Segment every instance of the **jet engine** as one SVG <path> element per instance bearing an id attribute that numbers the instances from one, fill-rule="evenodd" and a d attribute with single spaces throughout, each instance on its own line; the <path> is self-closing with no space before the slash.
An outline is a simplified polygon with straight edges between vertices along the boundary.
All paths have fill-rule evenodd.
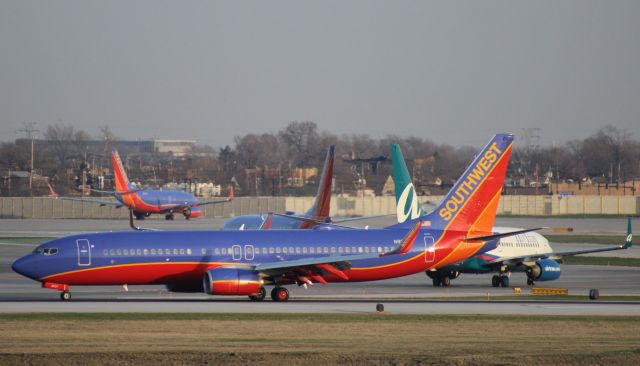
<path id="1" fill-rule="evenodd" d="M 205 292 L 212 295 L 254 295 L 260 292 L 261 282 L 256 272 L 251 270 L 225 267 L 210 269 L 204 273 L 203 284 Z"/>
<path id="2" fill-rule="evenodd" d="M 537 281 L 550 281 L 555 280 L 559 278 L 561 274 L 561 268 L 558 262 L 554 260 L 550 259 L 542 259 L 527 271 L 527 276 L 531 279 Z"/>

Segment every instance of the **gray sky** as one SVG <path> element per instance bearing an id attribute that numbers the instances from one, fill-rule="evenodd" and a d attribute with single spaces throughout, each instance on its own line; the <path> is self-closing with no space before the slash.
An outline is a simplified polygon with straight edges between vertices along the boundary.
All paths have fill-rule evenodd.
<path id="1" fill-rule="evenodd" d="M 540 127 L 543 145 L 588 136 L 607 123 L 628 130 L 640 139 L 640 1 L 313 1 L 12 1 L 2 0 L 0 7 L 0 140 L 14 139 L 22 121 L 37 121 L 41 129 L 52 122 L 70 123 L 96 136 L 100 125 L 109 124 L 117 136 L 129 138 L 184 138 L 219 146 L 233 143 L 233 136 L 253 132 L 274 132 L 293 120 L 313 120 L 324 130 L 336 133 L 366 133 L 376 138 L 389 134 L 422 136 L 456 145 L 482 145 L 495 131 L 521 133 L 523 128 Z"/>

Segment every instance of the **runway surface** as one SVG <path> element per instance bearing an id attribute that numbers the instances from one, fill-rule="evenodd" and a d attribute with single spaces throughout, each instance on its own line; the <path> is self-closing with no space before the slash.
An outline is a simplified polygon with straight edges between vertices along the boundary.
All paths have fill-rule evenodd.
<path id="1" fill-rule="evenodd" d="M 10 267 L 13 260 L 34 249 L 35 245 L 27 243 L 3 242 L 2 237 L 58 236 L 90 231 L 127 230 L 128 222 L 121 220 L 0 220 L 0 312 L 252 312 L 373 312 L 377 302 L 384 303 L 388 312 L 439 314 L 450 313 L 604 315 L 640 315 L 640 304 L 622 304 L 598 302 L 575 303 L 529 302 L 478 302 L 460 301 L 462 296 L 478 300 L 512 294 L 512 288 L 494 288 L 490 286 L 491 275 L 462 275 L 448 288 L 435 288 L 423 273 L 401 278 L 375 282 L 317 285 L 308 288 L 289 286 L 291 300 L 287 303 L 277 303 L 266 300 L 260 303 L 249 302 L 245 297 L 214 297 L 201 294 L 175 294 L 167 292 L 162 286 L 131 286 L 128 293 L 121 287 L 72 287 L 73 299 L 70 303 L 60 302 L 57 292 L 40 288 L 37 283 L 14 273 Z M 640 295 L 640 267 L 563 265 L 561 279 L 547 283 L 538 283 L 542 286 L 568 288 L 570 295 L 587 295 L 590 289 L 597 288 L 602 296 L 617 295 Z M 149 220 L 141 222 L 146 226 L 163 229 L 191 229 L 202 230 L 219 228 L 224 220 L 200 220 L 167 222 L 162 220 Z M 586 219 L 591 230 L 604 231 L 615 223 L 619 227 L 610 233 L 624 233 L 624 219 Z M 528 294 L 524 273 L 512 273 L 511 287 L 520 287 Z M 514 223 L 510 218 L 508 223 L 497 224 L 524 227 L 542 225 L 539 221 L 520 220 Z M 555 250 L 566 250 L 594 246 L 585 244 L 555 244 Z M 572 219 L 564 224 L 585 227 L 582 219 Z M 628 251 L 612 252 L 636 256 L 639 250 L 637 246 Z M 604 253 L 607 257 L 617 255 Z"/>

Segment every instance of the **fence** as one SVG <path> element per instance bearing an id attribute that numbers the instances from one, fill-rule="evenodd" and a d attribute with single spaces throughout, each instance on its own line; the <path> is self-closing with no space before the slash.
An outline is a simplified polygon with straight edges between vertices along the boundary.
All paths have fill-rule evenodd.
<path id="1" fill-rule="evenodd" d="M 630 196 L 502 196 L 498 208 L 498 214 L 518 216 L 522 215 L 539 216 L 574 215 L 640 215 L 640 197 Z M 95 203 L 58 200 L 45 197 L 1 197 L 0 202 L 0 218 L 28 218 L 45 219 L 72 218 L 105 219 L 128 218 L 128 213 L 126 209 L 109 206 L 102 207 Z M 208 218 L 221 218 L 249 214 L 292 211 L 298 213 L 304 212 L 313 204 L 313 197 L 237 197 L 231 202 L 202 206 L 202 216 Z M 395 214 L 395 197 L 389 196 L 373 197 L 333 197 L 331 204 L 331 212 L 334 217 L 350 216 Z M 421 196 L 419 201 L 426 205 L 427 210 L 442 199 L 442 197 Z"/>

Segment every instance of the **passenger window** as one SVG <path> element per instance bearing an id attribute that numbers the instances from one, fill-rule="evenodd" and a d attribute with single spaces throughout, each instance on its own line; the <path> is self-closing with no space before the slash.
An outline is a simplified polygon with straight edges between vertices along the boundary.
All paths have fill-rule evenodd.
<path id="1" fill-rule="evenodd" d="M 106 249 L 103 250 L 103 255 L 106 256 L 108 255 L 108 250 Z M 37 251 L 33 251 L 36 253 L 37 253 Z"/>
<path id="2" fill-rule="evenodd" d="M 281 253 L 281 248 L 280 247 L 276 247 L 276 252 L 277 254 Z"/>
<path id="3" fill-rule="evenodd" d="M 283 253 L 287 254 L 288 252 L 288 251 L 287 247 L 284 247 L 283 249 Z M 293 251 L 290 252 L 293 253 Z"/>
<path id="4" fill-rule="evenodd" d="M 149 251 L 148 249 L 144 249 L 143 251 L 143 255 L 145 255 L 145 256 L 149 255 Z"/>
<path id="5" fill-rule="evenodd" d="M 138 256 L 142 255 L 142 250 L 141 249 L 137 249 L 136 252 L 136 253 Z"/>
<path id="6" fill-rule="evenodd" d="M 307 247 L 303 247 L 302 249 L 302 253 L 305 254 L 307 254 Z"/>
<path id="7" fill-rule="evenodd" d="M 221 250 L 221 254 L 224 255 L 228 254 L 227 253 L 227 252 L 226 248 L 222 248 Z"/>
<path id="8" fill-rule="evenodd" d="M 365 252 L 368 253 L 369 253 L 369 247 L 364 247 Z"/>
<path id="9" fill-rule="evenodd" d="M 301 248 L 300 247 L 296 247 L 295 249 L 295 253 L 298 254 L 302 253 L 301 252 Z"/>
<path id="10" fill-rule="evenodd" d="M 348 247 L 345 247 L 345 251 L 346 253 L 350 253 L 350 247 L 346 246 Z"/>
<path id="11" fill-rule="evenodd" d="M 201 249 L 201 254 L 204 255 L 206 254 L 206 249 L 204 248 Z"/>
<path id="12" fill-rule="evenodd" d="M 328 247 L 325 246 L 324 249 L 324 253 L 327 254 L 329 253 Z"/>
<path id="13" fill-rule="evenodd" d="M 156 255 L 157 251 L 155 249 L 151 249 L 151 255 Z"/>
<path id="14" fill-rule="evenodd" d="M 189 248 L 187 248 L 187 255 L 191 255 L 192 254 L 192 250 Z"/>
<path id="15" fill-rule="evenodd" d="M 389 247 L 385 246 L 384 249 L 385 252 L 388 252 L 389 251 Z"/>
<path id="16" fill-rule="evenodd" d="M 122 255 L 122 253 L 121 249 L 117 249 L 116 252 L 117 255 L 120 256 Z"/>
<path id="17" fill-rule="evenodd" d="M 363 247 L 358 247 L 358 253 L 363 253 Z"/>
<path id="18" fill-rule="evenodd" d="M 335 247 L 331 247 L 330 250 L 330 251 L 332 254 L 336 253 L 336 248 Z"/>
<path id="19" fill-rule="evenodd" d="M 115 255 L 115 251 L 114 249 L 110 249 L 109 252 L 110 255 L 113 256 Z"/>
<path id="20" fill-rule="evenodd" d="M 173 254 L 176 255 L 178 255 L 178 249 L 173 248 L 175 249 L 173 249 Z"/>
<path id="21" fill-rule="evenodd" d="M 341 255 L 343 252 L 343 247 L 338 247 L 338 251 Z"/>
<path id="22" fill-rule="evenodd" d="M 289 253 L 294 253 L 294 247 L 290 246 L 289 249 Z"/>
<path id="23" fill-rule="evenodd" d="M 267 248 L 265 247 L 266 248 L 262 248 L 262 252 L 263 254 L 267 254 Z"/>
<path id="24" fill-rule="evenodd" d="M 309 250 L 310 253 L 313 254 L 315 253 L 315 249 L 314 247 L 310 247 Z"/>
<path id="25" fill-rule="evenodd" d="M 180 249 L 179 253 L 181 254 L 179 255 L 184 255 L 185 253 L 184 249 Z"/>
<path id="26" fill-rule="evenodd" d="M 129 252 L 128 249 L 124 249 L 123 251 L 123 255 L 126 256 L 128 256 Z"/>
<path id="27" fill-rule="evenodd" d="M 269 254 L 273 254 L 274 253 L 274 249 L 275 248 L 271 247 L 269 249 Z"/>
<path id="28" fill-rule="evenodd" d="M 217 255 L 220 255 L 220 250 L 219 248 L 215 248 L 214 252 L 216 256 Z"/>
<path id="29" fill-rule="evenodd" d="M 355 253 L 356 255 L 357 251 L 356 247 L 351 247 L 351 251 L 354 255 Z"/>

